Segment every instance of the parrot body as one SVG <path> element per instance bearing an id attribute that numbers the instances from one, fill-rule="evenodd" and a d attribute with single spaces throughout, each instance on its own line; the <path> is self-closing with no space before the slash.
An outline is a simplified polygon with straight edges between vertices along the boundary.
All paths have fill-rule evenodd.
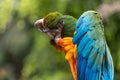
<path id="1" fill-rule="evenodd" d="M 104 31 L 102 21 L 100 16 L 97 12 L 93 11 L 88 11 L 84 13 L 83 13 L 78 20 L 76 24 L 76 32 L 74 36 L 73 37 L 73 43 L 77 45 L 77 76 L 78 80 L 113 80 L 114 71 L 113 64 L 109 49 L 104 36 Z"/>
<path id="2" fill-rule="evenodd" d="M 114 74 L 114 70 L 112 58 L 109 50 L 108 47 L 107 43 L 105 39 L 104 32 L 104 28 L 102 22 L 101 17 L 97 12 L 93 11 L 85 11 L 80 17 L 76 23 L 76 19 L 71 16 L 65 15 L 60 14 L 59 12 L 54 12 L 49 14 L 42 19 L 35 22 L 35 26 L 39 29 L 40 29 L 45 33 L 51 37 L 52 35 L 52 39 L 55 41 L 55 45 L 59 46 L 61 46 L 57 48 L 61 48 L 62 46 L 62 50 L 65 54 L 65 57 L 68 61 L 70 65 L 71 70 L 74 78 L 74 80 L 113 80 Z M 62 20 L 63 22 L 60 21 Z M 76 26 L 76 30 L 75 28 Z M 74 33 L 75 31 L 75 35 Z"/>

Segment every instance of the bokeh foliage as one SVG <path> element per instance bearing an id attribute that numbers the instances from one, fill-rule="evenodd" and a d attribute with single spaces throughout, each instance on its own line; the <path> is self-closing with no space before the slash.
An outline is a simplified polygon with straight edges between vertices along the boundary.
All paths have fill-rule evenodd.
<path id="1" fill-rule="evenodd" d="M 69 65 L 65 59 L 64 58 L 64 54 L 60 52 L 57 52 L 55 48 L 53 48 L 49 42 L 48 36 L 44 35 L 44 34 L 37 31 L 34 26 L 34 22 L 38 19 L 43 17 L 50 12 L 57 11 L 62 13 L 63 14 L 74 16 L 75 18 L 79 18 L 79 17 L 84 11 L 92 9 L 93 10 L 97 10 L 99 6 L 103 3 L 111 3 L 115 1 L 116 0 L 0 0 L 0 80 L 71 80 L 73 79 L 70 70 Z M 103 20 L 104 22 L 106 38 L 109 46 L 111 50 L 112 56 L 114 60 L 115 72 L 115 80 L 120 80 L 120 76 L 119 78 L 120 72 L 120 22 L 119 24 L 120 18 L 120 12 L 118 11 L 119 12 L 114 12 L 114 14 L 109 15 L 109 17 Z"/>

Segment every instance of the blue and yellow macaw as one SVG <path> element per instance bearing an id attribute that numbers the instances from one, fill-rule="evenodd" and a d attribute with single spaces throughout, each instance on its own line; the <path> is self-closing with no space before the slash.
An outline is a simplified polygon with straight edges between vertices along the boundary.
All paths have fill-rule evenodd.
<path id="1" fill-rule="evenodd" d="M 107 43 L 105 39 L 104 33 L 104 29 L 102 21 L 100 16 L 97 12 L 93 11 L 88 11 L 86 12 L 85 12 L 81 15 L 76 24 L 76 32 L 74 36 L 73 37 L 73 44 L 76 44 L 77 46 L 77 79 L 80 80 L 113 80 L 114 72 L 113 62 L 111 57 L 109 49 Z"/>
<path id="2" fill-rule="evenodd" d="M 87 11 L 83 13 L 77 21 L 76 20 L 76 19 L 72 17 L 67 15 L 63 15 L 57 12 L 51 13 L 46 16 L 42 19 L 39 20 L 35 22 L 35 26 L 41 31 L 45 33 L 50 36 L 52 44 L 58 49 L 64 52 L 65 53 L 65 57 L 68 61 L 70 65 L 71 70 L 73 75 L 74 80 L 113 80 L 114 74 L 114 70 L 112 58 L 104 35 L 104 28 L 101 17 L 97 12 L 93 11 Z M 76 30 L 75 27 L 75 23 L 76 25 Z"/>

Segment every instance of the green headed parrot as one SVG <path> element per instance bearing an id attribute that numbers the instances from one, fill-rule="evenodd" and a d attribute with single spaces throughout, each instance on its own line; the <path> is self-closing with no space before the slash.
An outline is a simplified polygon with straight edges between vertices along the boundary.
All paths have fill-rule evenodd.
<path id="1" fill-rule="evenodd" d="M 65 53 L 66 56 L 65 57 L 68 61 L 70 65 L 71 70 L 74 78 L 76 80 L 77 73 L 76 68 L 76 54 L 77 53 L 73 52 L 74 47 L 75 47 L 72 43 L 72 38 L 74 35 L 76 25 L 77 19 L 69 15 L 64 15 L 58 12 L 52 12 L 50 13 L 41 19 L 37 20 L 35 23 L 35 27 L 40 31 L 45 33 L 50 37 L 50 41 L 54 47 L 55 47 L 59 50 L 60 50 Z"/>
<path id="2" fill-rule="evenodd" d="M 70 16 L 59 14 L 61 13 L 55 12 L 51 13 L 46 16 L 42 19 L 38 20 L 35 22 L 35 26 L 41 31 L 45 33 L 50 36 L 50 38 L 54 41 L 55 45 L 62 47 L 63 52 L 67 53 L 66 54 L 66 57 L 70 65 L 74 80 L 113 80 L 114 74 L 114 70 L 112 58 L 106 41 L 104 33 L 104 28 L 101 17 L 96 11 L 91 11 L 91 10 L 83 13 L 77 21 L 76 23 L 76 19 Z M 71 40 L 70 38 L 71 36 Z"/>
<path id="3" fill-rule="evenodd" d="M 75 29 L 75 27 L 77 19 L 71 16 L 67 15 L 62 15 L 61 13 L 57 12 L 54 12 L 50 13 L 43 18 L 38 20 L 35 22 L 35 26 L 41 31 L 47 33 L 48 32 L 52 32 L 54 29 L 54 31 L 58 29 L 60 26 L 60 25 L 64 24 L 64 26 L 62 30 L 61 36 L 62 38 L 65 37 L 73 37 Z M 51 39 L 53 36 L 54 35 L 51 35 Z"/>

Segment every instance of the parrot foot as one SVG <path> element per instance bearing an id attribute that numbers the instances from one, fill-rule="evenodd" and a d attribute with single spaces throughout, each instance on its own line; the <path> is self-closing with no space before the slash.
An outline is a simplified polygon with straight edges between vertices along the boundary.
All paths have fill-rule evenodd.
<path id="1" fill-rule="evenodd" d="M 56 35 L 54 39 L 56 44 L 57 44 L 58 40 L 61 39 L 61 35 L 64 24 L 63 20 L 61 19 L 60 19 L 57 26 L 59 28 L 57 29 L 56 30 Z"/>
<path id="2" fill-rule="evenodd" d="M 55 29 L 49 30 L 49 34 L 50 32 L 52 36 L 53 34 L 54 38 L 51 38 L 50 42 L 52 42 L 50 43 L 54 45 L 57 44 L 58 41 L 61 37 L 62 30 L 64 25 L 64 23 L 62 19 L 60 19 L 57 26 L 57 29 Z"/>
<path id="3" fill-rule="evenodd" d="M 57 29 L 54 29 L 50 30 L 51 35 L 53 35 L 55 37 L 50 39 L 50 43 L 57 49 L 58 49 L 62 48 L 57 44 L 60 39 L 61 39 L 61 34 L 64 24 L 63 20 L 61 18 L 58 22 Z"/>

